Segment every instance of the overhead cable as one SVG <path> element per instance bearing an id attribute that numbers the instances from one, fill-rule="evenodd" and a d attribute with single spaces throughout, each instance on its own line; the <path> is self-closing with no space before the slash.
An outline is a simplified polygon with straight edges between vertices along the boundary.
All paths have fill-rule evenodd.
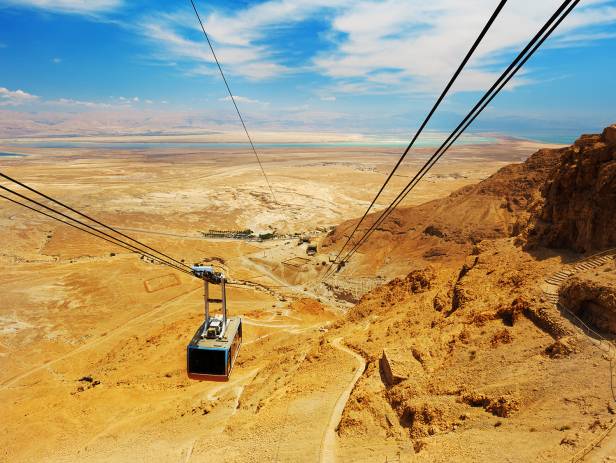
<path id="1" fill-rule="evenodd" d="M 566 0 L 543 26 L 524 49 L 508 67 L 499 78 L 474 107 L 418 172 L 402 191 L 380 215 L 348 253 L 339 261 L 344 265 L 373 232 L 391 213 L 451 146 L 492 100 L 505 86 L 536 51 L 578 4 L 580 0 Z M 332 273 L 328 271 L 323 278 L 327 278 Z"/>
<path id="2" fill-rule="evenodd" d="M 1 172 L 0 173 L 0 177 L 4 178 L 48 200 L 67 209 L 72 212 L 93 222 L 135 243 L 163 256 L 168 259 L 185 268 L 189 269 L 191 268 L 182 262 L 143 243 L 121 232 L 114 228 L 103 223 L 98 220 L 67 205 L 11 177 Z M 69 219 L 76 220 L 74 219 L 69 217 Z"/>
<path id="3" fill-rule="evenodd" d="M 339 251 L 334 261 L 336 262 L 366 217 L 373 207 L 385 188 L 400 166 L 439 106 L 469 60 L 483 39 L 508 0 L 501 0 L 470 48 L 429 112 L 393 168 L 373 199 L 361 218 Z M 332 263 L 328 270 L 332 268 Z"/>
<path id="4" fill-rule="evenodd" d="M 63 220 L 50 214 L 27 205 L 16 200 L 0 194 L 0 198 L 4 199 L 42 215 L 74 228 L 78 230 L 86 233 L 108 242 L 112 244 L 123 248 L 127 250 L 132 253 L 135 253 L 142 254 L 122 244 L 113 241 L 100 235 L 94 233 L 84 228 L 82 228 L 68 221 Z M 179 270 L 185 273 L 190 274 L 190 272 L 181 269 Z"/>
<path id="5" fill-rule="evenodd" d="M 277 202 L 275 194 L 261 161 L 248 130 L 227 80 L 221 66 L 212 44 L 206 31 L 196 6 L 193 0 L 190 0 L 194 11 L 200 25 L 201 29 L 211 51 L 232 102 L 234 106 L 243 128 L 253 152 L 255 156 L 264 178 L 268 186 L 274 202 Z"/>
<path id="6" fill-rule="evenodd" d="M 48 210 L 75 223 L 83 226 L 90 230 L 108 238 L 115 244 L 126 248 L 127 247 L 136 253 L 146 255 L 165 265 L 169 266 L 183 272 L 191 273 L 185 269 L 154 255 L 127 242 L 121 240 L 101 230 L 91 226 L 79 220 L 69 216 L 59 211 L 37 201 L 9 188 L 4 186 L 0 185 L 0 189 L 8 192 L 38 206 Z M 89 233 L 93 235 L 95 233 Z M 99 237 L 99 235 L 94 235 Z"/>

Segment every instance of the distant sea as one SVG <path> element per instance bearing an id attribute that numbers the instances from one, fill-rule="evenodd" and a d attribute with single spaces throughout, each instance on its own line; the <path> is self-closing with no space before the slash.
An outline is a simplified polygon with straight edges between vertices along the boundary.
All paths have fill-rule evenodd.
<path id="1" fill-rule="evenodd" d="M 148 142 L 135 142 L 113 141 L 100 142 L 72 141 L 61 141 L 47 140 L 49 141 L 27 142 L 12 141 L 9 146 L 22 147 L 49 148 L 61 149 L 80 148 L 138 149 L 163 148 L 245 148 L 248 144 L 244 142 L 219 143 L 215 142 L 168 142 L 164 141 Z M 410 140 L 402 139 L 389 139 L 381 140 L 369 138 L 356 142 L 328 142 L 320 143 L 316 142 L 282 143 L 255 143 L 255 147 L 268 149 L 275 148 L 324 148 L 347 147 L 406 147 Z M 438 147 L 446 137 L 446 134 L 428 133 L 418 139 L 414 146 L 421 147 Z M 460 145 L 493 143 L 497 141 L 497 137 L 469 134 L 465 134 L 455 143 Z"/>
<path id="2" fill-rule="evenodd" d="M 0 157 L 20 157 L 27 156 L 26 154 L 18 153 L 12 153 L 4 152 L 0 152 Z"/>
<path id="3" fill-rule="evenodd" d="M 522 137 L 514 137 L 526 140 L 541 142 L 551 144 L 565 145 L 569 145 L 573 144 L 576 139 L 579 138 L 579 134 L 577 135 L 537 135 Z"/>
<path id="4" fill-rule="evenodd" d="M 241 142 L 222 143 L 212 142 L 168 142 L 164 141 L 148 142 L 134 142 L 112 141 L 100 142 L 70 141 L 50 141 L 25 142 L 14 141 L 4 146 L 62 149 L 81 148 L 90 148 L 140 150 L 167 148 L 182 149 L 208 148 L 212 149 L 239 148 L 246 148 L 247 143 Z M 256 147 L 261 149 L 290 148 L 325 148 L 348 147 L 403 148 L 407 146 L 410 140 L 405 139 L 373 140 L 369 138 L 364 141 L 353 142 L 297 143 L 255 143 Z M 572 144 L 577 137 L 573 135 L 523 134 L 511 134 L 502 136 L 525 140 L 529 140 L 553 144 Z M 486 144 L 498 142 L 500 135 L 488 135 L 465 134 L 456 141 L 456 145 Z M 419 138 L 415 146 L 421 148 L 439 147 L 446 138 L 446 134 L 434 133 L 429 133 Z M 0 152 L 0 156 L 23 156 L 27 154 L 10 152 Z"/>

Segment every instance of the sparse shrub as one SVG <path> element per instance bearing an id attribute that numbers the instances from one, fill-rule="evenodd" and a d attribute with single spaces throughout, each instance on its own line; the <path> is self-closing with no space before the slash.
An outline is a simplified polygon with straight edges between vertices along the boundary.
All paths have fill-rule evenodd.
<path id="1" fill-rule="evenodd" d="M 499 344 L 508 344 L 512 342 L 513 338 L 509 331 L 505 328 L 504 329 L 496 333 L 495 333 L 490 342 L 492 347 L 495 347 Z"/>

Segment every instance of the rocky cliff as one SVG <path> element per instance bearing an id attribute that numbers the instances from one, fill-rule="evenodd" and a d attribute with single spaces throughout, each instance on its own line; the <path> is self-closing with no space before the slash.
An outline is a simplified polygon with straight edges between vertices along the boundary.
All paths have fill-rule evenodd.
<path id="1" fill-rule="evenodd" d="M 401 237 L 413 237 L 412 231 L 418 231 L 425 236 L 437 237 L 445 241 L 459 243 L 474 243 L 484 239 L 491 239 L 517 235 L 528 222 L 532 206 L 541 200 L 541 190 L 553 175 L 561 156 L 565 151 L 566 149 L 542 149 L 533 154 L 524 162 L 505 166 L 489 177 L 479 183 L 462 188 L 443 198 L 431 201 L 421 205 L 396 209 L 391 215 L 378 229 L 377 235 L 383 233 Z M 327 246 L 340 240 L 358 221 L 354 219 L 339 225 L 323 244 Z M 364 230 L 377 219 L 378 215 L 374 213 L 369 215 L 361 226 L 360 231 Z"/>
<path id="2" fill-rule="evenodd" d="M 598 268 L 582 272 L 569 279 L 560 289 L 560 298 L 562 303 L 590 326 L 604 333 L 616 334 L 616 262 L 612 261 Z"/>
<path id="3" fill-rule="evenodd" d="M 543 203 L 534 217 L 534 229 L 530 232 L 532 242 L 549 247 L 568 248 L 578 252 L 587 252 L 616 246 L 616 124 L 604 129 L 603 134 L 583 135 L 570 147 L 563 152 L 552 179 L 542 189 Z"/>
<path id="4" fill-rule="evenodd" d="M 391 258 L 434 261 L 443 257 L 450 259 L 467 254 L 471 245 L 483 240 L 517 236 L 530 247 L 542 246 L 554 248 L 565 248 L 584 253 L 616 246 L 616 124 L 605 129 L 602 134 L 582 135 L 572 146 L 556 149 L 541 149 L 521 163 L 508 165 L 478 184 L 465 187 L 446 197 L 417 206 L 397 209 L 375 232 L 362 250 L 368 258 L 354 262 L 356 267 L 361 267 L 366 259 L 364 271 L 373 271 Z M 337 249 L 357 223 L 356 219 L 341 224 L 323 241 L 323 248 Z M 359 229 L 358 237 L 376 220 L 379 214 L 370 214 Z"/>

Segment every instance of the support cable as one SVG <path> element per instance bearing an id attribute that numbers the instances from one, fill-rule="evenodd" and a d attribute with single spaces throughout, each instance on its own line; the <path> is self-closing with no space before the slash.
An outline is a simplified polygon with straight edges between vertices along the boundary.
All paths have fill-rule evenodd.
<path id="1" fill-rule="evenodd" d="M 132 253 L 142 254 L 122 244 L 120 244 L 102 236 L 94 233 L 84 228 L 82 228 L 68 221 L 65 221 L 59 218 L 45 212 L 32 207 L 13 199 L 6 196 L 0 194 L 0 198 L 4 199 L 52 219 L 64 224 L 108 242 L 112 244 L 123 248 L 127 250 Z M 181 269 L 179 270 L 185 273 L 190 274 L 190 272 Z"/>
<path id="2" fill-rule="evenodd" d="M 150 250 L 161 255 L 174 262 L 180 266 L 190 270 L 190 267 L 179 261 L 135 239 L 81 212 L 47 195 L 17 180 L 12 178 L 1 172 L 0 171 L 0 176 L 36 194 L 81 216 L 101 226 Z M 77 220 L 70 217 L 68 217 L 68 219 Z M 25 197 L 23 198 L 32 201 Z M 42 206 L 46 208 L 48 206 Z"/>
<path id="3" fill-rule="evenodd" d="M 0 185 L 0 189 L 4 190 L 27 201 L 37 205 L 67 219 L 77 223 L 93 231 L 110 238 L 115 244 L 127 246 L 137 253 L 147 255 L 158 261 L 175 269 L 189 273 L 187 270 L 150 253 L 131 244 L 123 241 L 103 231 L 89 225 L 79 220 L 69 216 L 48 206 L 37 201 L 7 187 Z"/>
<path id="4" fill-rule="evenodd" d="M 194 11 L 200 25 L 202 31 L 210 49 L 219 70 L 229 95 L 234 106 L 253 152 L 255 156 L 264 178 L 268 186 L 274 202 L 277 202 L 273 189 L 262 164 L 253 142 L 240 111 L 221 66 L 205 28 L 197 9 L 194 0 L 190 0 Z"/>
<path id="5" fill-rule="evenodd" d="M 480 43 L 505 5 L 508 0 L 501 0 L 469 50 L 429 112 L 410 142 L 382 185 L 374 198 L 357 224 L 336 256 L 333 262 L 336 262 L 374 205 L 409 152 L 437 109 L 444 98 Z M 334 266 L 332 262 L 330 269 Z"/>
<path id="6" fill-rule="evenodd" d="M 524 49 L 509 66 L 469 113 L 401 192 L 384 211 L 382 211 L 379 217 L 354 246 L 339 262 L 343 264 L 350 259 L 357 250 L 368 238 L 372 233 L 391 213 L 451 146 L 458 138 L 520 69 L 578 4 L 580 0 L 566 0 L 545 24 Z M 328 278 L 332 274 L 331 267 L 322 279 Z"/>

